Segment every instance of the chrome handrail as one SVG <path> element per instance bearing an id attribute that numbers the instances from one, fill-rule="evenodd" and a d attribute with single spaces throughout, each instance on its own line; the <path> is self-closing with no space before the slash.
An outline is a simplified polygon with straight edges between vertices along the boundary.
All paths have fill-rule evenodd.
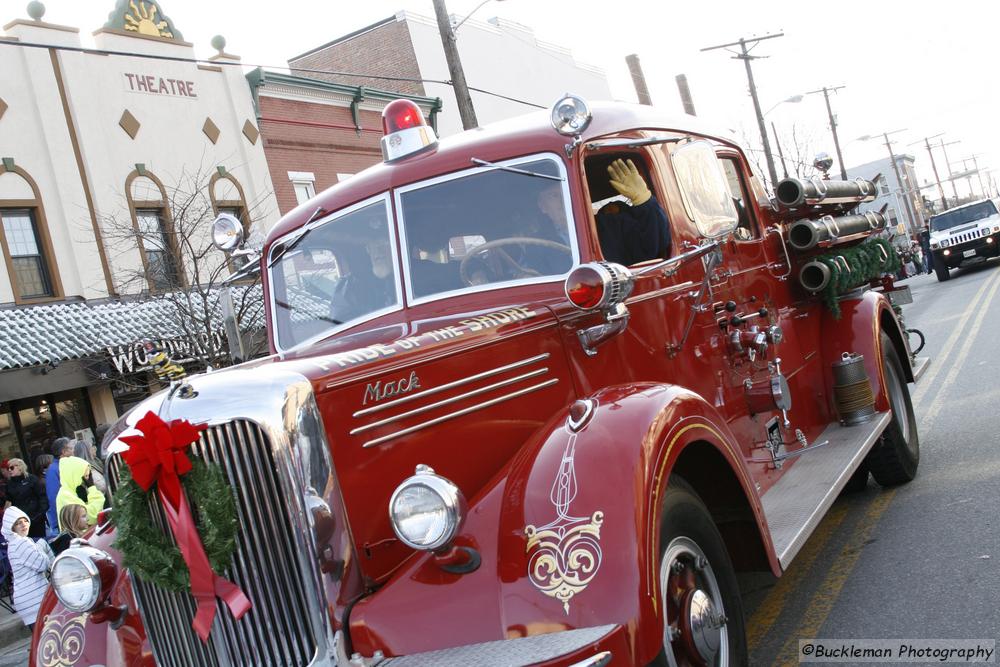
<path id="1" fill-rule="evenodd" d="M 678 255 L 664 260 L 655 264 L 636 269 L 631 270 L 632 274 L 637 277 L 660 271 L 664 272 L 664 276 L 671 276 L 684 264 L 691 260 L 702 256 L 712 251 L 721 246 L 721 240 L 717 239 L 697 246 Z"/>

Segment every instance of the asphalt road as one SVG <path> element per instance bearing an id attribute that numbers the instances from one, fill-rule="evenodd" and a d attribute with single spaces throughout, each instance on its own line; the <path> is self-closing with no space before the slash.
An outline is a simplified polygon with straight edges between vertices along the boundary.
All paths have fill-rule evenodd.
<path id="1" fill-rule="evenodd" d="M 907 326 L 921 329 L 928 338 L 923 354 L 932 357 L 932 364 L 917 387 L 910 386 L 919 425 L 921 460 L 917 479 L 894 489 L 881 489 L 871 478 L 866 491 L 840 497 L 783 577 L 750 577 L 742 581 L 753 665 L 798 665 L 798 639 L 816 638 L 947 639 L 998 639 L 1000 624 L 1000 434 L 1000 262 L 992 263 L 952 272 L 952 280 L 940 284 L 933 275 L 909 279 L 915 302 L 903 308 Z"/>

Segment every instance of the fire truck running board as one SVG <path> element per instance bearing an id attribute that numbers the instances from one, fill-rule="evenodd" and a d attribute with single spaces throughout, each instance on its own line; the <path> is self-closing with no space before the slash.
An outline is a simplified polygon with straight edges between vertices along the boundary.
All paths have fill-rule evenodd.
<path id="1" fill-rule="evenodd" d="M 766 492 L 762 499 L 763 510 L 768 523 L 773 545 L 782 569 L 786 569 L 820 521 L 891 420 L 890 412 L 883 412 L 867 423 L 849 427 L 842 426 L 838 423 L 831 424 L 815 441 L 829 440 L 829 444 L 798 458 L 794 464 L 789 466 L 777 483 Z"/>
<path id="2" fill-rule="evenodd" d="M 930 357 L 918 357 L 913 360 L 912 365 L 914 380 L 916 384 L 926 371 L 930 364 Z"/>

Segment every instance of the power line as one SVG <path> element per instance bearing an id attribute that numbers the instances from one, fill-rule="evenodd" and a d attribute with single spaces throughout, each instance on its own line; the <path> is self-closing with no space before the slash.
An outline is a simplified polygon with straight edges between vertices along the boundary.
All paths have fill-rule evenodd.
<path id="1" fill-rule="evenodd" d="M 447 80 L 366 74 L 362 73 L 295 67 L 288 65 L 268 65 L 239 62 L 132 52 L 16 41 L 0 39 L 0 46 L 5 45 L 29 48 L 48 49 L 96 55 L 142 58 L 154 60 L 218 66 L 234 66 L 276 70 L 285 69 L 294 72 L 390 81 L 396 81 L 416 83 L 432 83 L 454 87 L 452 80 Z M 536 108 L 548 108 L 542 105 L 483 89 L 470 87 L 470 90 Z"/>

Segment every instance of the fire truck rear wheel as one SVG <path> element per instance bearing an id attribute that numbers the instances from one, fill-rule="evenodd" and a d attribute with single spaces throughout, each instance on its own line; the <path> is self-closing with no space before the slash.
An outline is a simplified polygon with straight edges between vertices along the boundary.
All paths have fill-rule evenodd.
<path id="1" fill-rule="evenodd" d="M 677 667 L 708 665 L 715 667 L 738 667 L 748 664 L 743 610 L 736 576 L 723 540 L 707 508 L 691 487 L 680 478 L 672 476 L 664 495 L 660 544 L 659 584 L 666 620 L 663 631 L 663 650 L 653 665 Z"/>
<path id="2" fill-rule="evenodd" d="M 920 457 L 918 431 L 911 400 L 897 352 L 888 336 L 883 333 L 881 339 L 884 375 L 890 405 L 892 409 L 892 420 L 882 435 L 880 441 L 867 458 L 873 478 L 882 486 L 893 486 L 911 481 L 916 475 Z"/>

